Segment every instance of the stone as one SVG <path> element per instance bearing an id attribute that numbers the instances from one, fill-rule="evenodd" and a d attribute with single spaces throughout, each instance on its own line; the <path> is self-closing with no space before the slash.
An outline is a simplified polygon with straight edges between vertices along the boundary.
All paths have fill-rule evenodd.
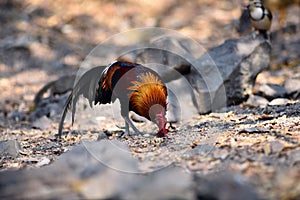
<path id="1" fill-rule="evenodd" d="M 270 132 L 270 130 L 265 128 L 257 127 L 248 127 L 250 128 L 245 128 L 240 130 L 239 133 L 248 133 L 252 134 L 261 133 L 266 133 Z"/>
<path id="2" fill-rule="evenodd" d="M 192 176 L 184 171 L 183 169 L 176 167 L 171 166 L 161 170 L 144 175 L 144 179 L 141 179 L 141 183 L 135 188 L 133 188 L 133 191 L 126 191 L 119 196 L 123 199 L 153 199 L 157 200 L 164 199 L 193 199 L 194 195 L 192 188 L 193 183 L 192 180 Z"/>
<path id="3" fill-rule="evenodd" d="M 139 170 L 138 166 L 138 162 L 131 154 L 127 145 L 117 140 L 103 140 L 94 142 L 83 142 L 69 151 L 56 158 L 51 164 L 48 158 L 43 158 L 37 162 L 36 166 L 41 168 L 34 168 L 27 170 L 11 171 L 0 171 L 0 198 L 5 199 L 117 199 L 195 199 L 195 197 L 202 199 L 258 199 L 256 194 L 242 182 L 240 177 L 229 172 L 222 174 L 210 175 L 206 175 L 187 173 L 185 169 L 171 165 L 152 172 L 144 172 Z M 222 159 L 227 156 L 221 155 Z"/>
<path id="4" fill-rule="evenodd" d="M 253 87 L 257 75 L 269 66 L 270 60 L 270 52 L 271 48 L 269 43 L 266 41 L 258 38 L 254 40 L 249 37 L 238 39 L 231 39 L 226 41 L 221 45 L 211 49 L 204 55 L 199 58 L 191 69 L 191 76 L 190 81 L 193 87 L 198 106 L 199 113 L 204 113 L 216 110 L 226 106 L 227 105 L 234 105 L 243 102 L 252 92 Z"/>
<path id="5" fill-rule="evenodd" d="M 1 158 L 6 157 L 11 157 L 16 158 L 19 154 L 19 150 L 21 150 L 21 148 L 19 142 L 16 140 L 9 140 L 7 141 L 0 141 L 0 154 Z"/>
<path id="6" fill-rule="evenodd" d="M 248 200 L 256 200 L 260 199 L 258 195 L 249 187 L 246 184 L 238 174 L 234 175 L 230 172 L 224 173 L 226 172 L 219 172 L 219 173 L 204 177 L 199 175 L 195 175 L 194 178 L 195 195 L 195 199 L 211 199 L 234 200 L 241 200 L 239 199 Z"/>
<path id="7" fill-rule="evenodd" d="M 224 160 L 229 156 L 229 154 L 228 150 L 224 149 L 220 149 L 222 150 L 215 150 L 213 153 L 215 158 L 219 159 Z"/>
<path id="8" fill-rule="evenodd" d="M 76 79 L 76 75 L 67 75 L 59 78 L 44 85 L 35 96 L 34 99 L 35 108 L 34 110 L 30 115 L 30 119 L 33 123 L 37 120 L 42 121 L 40 120 L 45 121 L 45 117 L 44 119 L 39 119 L 45 116 L 48 118 L 53 119 L 58 118 L 58 117 L 63 109 L 66 101 L 68 97 L 67 94 L 73 89 L 74 83 Z M 50 94 L 46 97 L 44 95 L 48 93 Z M 39 125 L 39 122 L 35 122 Z M 41 127 L 36 127 L 39 128 Z M 40 128 L 43 129 L 45 128 Z"/>
<path id="9" fill-rule="evenodd" d="M 14 111 L 9 113 L 8 115 L 8 119 L 11 120 L 18 122 L 20 121 L 24 121 L 26 118 L 26 116 L 22 113 L 17 110 Z"/>
<path id="10" fill-rule="evenodd" d="M 53 96 L 58 94 L 60 95 L 72 90 L 76 76 L 74 75 L 69 75 L 61 77 L 59 79 L 52 81 L 43 86 L 35 96 L 34 100 L 35 106 L 38 106 L 41 101 L 42 100 L 45 93 L 49 90 L 50 92 L 50 97 L 54 97 Z"/>
<path id="11" fill-rule="evenodd" d="M 275 98 L 277 99 L 273 99 L 270 103 L 269 101 L 268 105 L 273 106 L 283 105 L 287 105 L 288 104 L 290 100 L 286 98 Z"/>
<path id="12" fill-rule="evenodd" d="M 0 117 L 0 127 L 5 127 L 7 123 L 6 122 L 5 118 L 1 116 Z"/>
<path id="13" fill-rule="evenodd" d="M 262 96 L 270 100 L 277 98 L 282 98 L 286 96 L 287 92 L 284 87 L 281 86 L 276 84 L 265 84 L 261 86 L 258 89 L 260 96 Z"/>
<path id="14" fill-rule="evenodd" d="M 278 141 L 274 141 L 270 142 L 270 144 L 272 153 L 279 153 L 283 150 L 285 146 L 282 142 Z"/>
<path id="15" fill-rule="evenodd" d="M 162 38 L 152 43 L 153 47 L 145 50 L 139 53 L 136 60 L 142 63 L 154 63 L 165 67 L 158 67 L 159 73 L 165 82 L 171 82 L 175 80 L 182 79 L 188 81 L 188 89 L 182 90 L 173 90 L 175 96 L 189 96 L 189 102 L 193 102 L 197 112 L 202 114 L 217 110 L 226 106 L 240 103 L 246 99 L 251 94 L 255 80 L 258 74 L 269 66 L 271 47 L 268 41 L 259 36 L 254 40 L 250 36 L 239 39 L 230 39 L 226 41 L 221 45 L 213 48 L 205 52 L 202 47 L 198 47 L 192 42 L 187 42 L 184 40 L 172 38 Z M 185 106 L 180 109 L 184 110 L 189 107 L 185 105 L 186 99 L 181 102 L 179 99 L 179 104 Z M 180 95 L 175 94 L 180 92 Z"/>
<path id="16" fill-rule="evenodd" d="M 4 197 L 12 199 L 19 198 L 60 198 L 65 197 L 73 199 L 85 198 L 90 199 L 99 199 L 119 197 L 122 198 L 127 197 L 131 199 L 139 199 L 142 197 L 148 197 L 152 199 L 161 199 L 161 197 L 170 198 L 182 198 L 187 197 L 192 198 L 193 192 L 187 189 L 192 185 L 190 174 L 185 173 L 183 169 L 171 167 L 165 168 L 155 172 L 149 173 L 143 173 L 138 170 L 137 160 L 132 157 L 127 145 L 116 140 L 102 140 L 98 142 L 84 142 L 61 156 L 50 165 L 43 167 L 42 166 L 49 164 L 50 160 L 45 158 L 38 162 L 35 166 L 43 168 L 39 169 L 0 172 L 0 184 L 1 192 L 0 197 Z M 180 177 L 181 182 L 176 181 Z"/>
<path id="17" fill-rule="evenodd" d="M 287 92 L 288 96 L 293 98 L 294 99 L 300 98 L 300 73 L 294 75 L 293 76 L 286 79 L 284 83 L 284 87 Z"/>
<path id="18" fill-rule="evenodd" d="M 248 99 L 245 103 L 245 105 L 252 107 L 266 107 L 264 106 L 268 105 L 269 101 L 263 97 L 255 95 L 250 95 Z"/>
<path id="19" fill-rule="evenodd" d="M 0 198 L 5 197 L 8 199 L 25 198 L 38 198 L 42 199 L 49 198 L 58 198 L 67 197 L 72 199 L 91 198 L 106 198 L 113 197 L 125 190 L 131 189 L 132 184 L 138 184 L 134 179 L 138 176 L 134 174 L 139 173 L 137 166 L 137 162 L 131 155 L 127 146 L 123 143 L 113 140 L 103 140 L 96 142 L 84 142 L 61 156 L 50 165 L 35 170 L 11 171 L 0 172 L 0 185 L 1 191 Z"/>
<path id="20" fill-rule="evenodd" d="M 30 120 L 33 122 L 40 119 L 40 118 L 45 117 L 52 119 L 54 119 L 58 118 L 61 113 L 66 101 L 68 97 L 67 94 L 63 94 L 65 95 L 57 96 L 53 97 L 51 96 L 47 98 L 41 99 L 37 105 L 36 105 L 35 109 L 30 115 Z"/>
<path id="21" fill-rule="evenodd" d="M 299 149 L 294 149 L 290 151 L 288 151 L 287 156 L 288 154 L 288 159 L 287 163 L 290 165 L 295 165 L 295 164 L 300 162 L 300 149 L 298 148 Z"/>
<path id="22" fill-rule="evenodd" d="M 42 117 L 36 120 L 32 123 L 32 127 L 34 128 L 38 128 L 39 129 L 44 130 L 50 127 L 52 123 L 52 121 L 48 118 L 46 116 L 42 116 Z"/>
<path id="23" fill-rule="evenodd" d="M 51 161 L 49 158 L 45 157 L 41 159 L 35 166 L 37 167 L 41 167 L 49 164 Z"/>

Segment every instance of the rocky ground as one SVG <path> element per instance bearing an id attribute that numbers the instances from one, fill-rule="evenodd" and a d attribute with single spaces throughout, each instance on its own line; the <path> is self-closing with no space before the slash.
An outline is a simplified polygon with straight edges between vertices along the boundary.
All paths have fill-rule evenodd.
<path id="1" fill-rule="evenodd" d="M 193 115 L 187 120 L 169 127 L 170 133 L 165 139 L 153 137 L 154 125 L 149 122 L 136 124 L 145 134 L 141 136 L 121 137 L 122 132 L 116 125 L 111 113 L 111 107 L 107 105 L 102 107 L 101 113 L 105 113 L 94 121 L 90 120 L 92 110 L 87 111 L 79 106 L 76 122 L 72 128 L 67 122 L 64 128 L 66 133 L 60 140 L 55 137 L 59 115 L 56 108 L 46 116 L 37 118 L 33 101 L 36 93 L 47 83 L 65 75 L 75 74 L 80 64 L 93 47 L 114 34 L 137 27 L 156 26 L 172 29 L 196 40 L 207 49 L 219 45 L 227 39 L 240 37 L 235 29 L 240 13 L 240 1 L 208 1 L 204 3 L 200 1 L 187 2 L 171 0 L 163 1 L 99 1 L 87 0 L 63 1 L 15 0 L 0 2 L 0 19 L 3 26 L 0 31 L 0 84 L 1 88 L 0 111 L 0 167 L 2 180 L 17 180 L 17 176 L 40 168 L 51 175 L 55 167 L 60 166 L 58 159 L 61 155 L 72 155 L 72 151 L 80 142 L 88 149 L 90 141 L 97 141 L 103 145 L 103 141 L 120 141 L 125 145 L 124 149 L 129 152 L 134 161 L 127 161 L 138 166 L 130 169 L 143 173 L 162 170 L 160 177 L 174 177 L 178 173 L 178 179 L 186 180 L 187 174 L 193 174 L 193 179 L 185 182 L 189 187 L 186 198 L 197 197 L 212 197 L 216 199 L 234 199 L 231 195 L 241 193 L 246 195 L 234 197 L 266 199 L 300 199 L 300 108 L 299 95 L 300 60 L 299 7 L 295 6 L 289 7 L 283 28 L 278 25 L 278 11 L 274 11 L 272 51 L 270 69 L 258 75 L 253 93 L 246 102 L 225 109 L 221 111 L 203 115 Z M 94 196 L 89 184 L 76 184 L 86 178 L 77 177 L 75 169 L 65 167 L 75 174 L 67 175 L 64 183 L 74 185 L 63 194 L 71 194 L 77 197 L 112 197 L 123 195 L 128 198 L 139 196 L 112 189 L 110 194 Z M 151 180 L 146 179 L 136 194 L 147 194 L 147 184 L 152 184 Z M 0 182 L 4 194 L 13 196 L 9 191 L 11 182 Z M 109 168 L 115 168 L 119 171 L 125 170 L 117 162 Z M 211 190 L 210 184 L 219 186 L 224 189 Z M 235 192 L 224 185 L 231 185 L 237 188 Z M 164 180 L 158 179 L 154 175 L 153 184 Z M 128 191 L 134 191 L 135 186 L 128 186 Z M 221 173 L 228 175 L 219 177 L 212 175 Z M 175 168 L 175 172 L 166 170 L 171 166 Z M 43 193 L 42 197 L 52 197 L 47 193 Z M 111 179 L 112 184 L 120 179 Z M 89 168 L 88 172 L 92 173 L 94 168 Z M 118 152 L 108 156 L 115 157 Z M 66 94 L 59 97 L 66 99 Z M 46 178 L 36 174 L 41 179 Z M 170 178 L 170 182 L 177 180 Z"/>

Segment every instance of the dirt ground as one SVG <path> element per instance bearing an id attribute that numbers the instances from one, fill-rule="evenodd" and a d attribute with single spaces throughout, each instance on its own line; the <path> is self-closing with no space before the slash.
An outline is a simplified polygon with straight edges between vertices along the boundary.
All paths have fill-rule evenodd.
<path id="1" fill-rule="evenodd" d="M 174 30 L 197 41 L 207 49 L 220 44 L 227 39 L 240 37 L 235 28 L 241 13 L 241 1 L 185 1 L 175 0 L 129 1 L 65 0 L 50 1 L 38 0 L 5 0 L 0 2 L 0 20 L 1 24 L 0 35 L 0 141 L 15 140 L 20 144 L 20 151 L 16 157 L 4 156 L 0 158 L 0 171 L 38 168 L 37 163 L 47 158 L 50 162 L 83 140 L 95 140 L 103 138 L 117 138 L 120 133 L 113 120 L 107 116 L 101 117 L 101 128 L 95 127 L 79 131 L 84 127 L 77 123 L 72 127 L 66 123 L 65 130 L 75 129 L 58 141 L 55 137 L 59 115 L 44 119 L 42 125 L 33 123 L 29 116 L 34 110 L 34 96 L 45 84 L 64 75 L 75 74 L 81 62 L 96 45 L 112 35 L 134 28 L 156 26 Z M 300 100 L 290 99 L 287 104 L 262 108 L 243 104 L 229 107 L 221 113 L 213 113 L 205 115 L 196 115 L 181 124 L 174 124 L 175 128 L 171 130 L 167 138 L 163 139 L 154 137 L 150 134 L 154 126 L 149 121 L 136 125 L 147 135 L 118 138 L 130 146 L 132 153 L 140 162 L 140 169 L 146 171 L 165 166 L 172 163 L 193 172 L 207 174 L 226 169 L 242 175 L 247 183 L 264 199 L 300 199 Z M 257 77 L 256 88 L 267 83 L 282 84 L 287 77 L 300 73 L 300 58 L 294 56 L 284 49 L 284 45 L 275 45 L 270 68 Z M 274 20 L 272 31 L 284 28 L 291 24 L 296 26 L 296 31 L 291 41 L 288 34 L 280 35 L 278 41 L 297 42 L 299 48 L 300 39 L 299 30 L 300 21 L 299 17 L 300 7 L 293 5 L 287 8 L 287 14 L 282 28 L 278 22 L 279 11 L 274 11 Z"/>

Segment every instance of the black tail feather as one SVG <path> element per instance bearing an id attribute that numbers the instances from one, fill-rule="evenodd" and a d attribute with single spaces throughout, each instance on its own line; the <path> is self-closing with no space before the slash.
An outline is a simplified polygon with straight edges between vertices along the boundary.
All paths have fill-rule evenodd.
<path id="1" fill-rule="evenodd" d="M 61 137 L 62 133 L 63 125 L 67 112 L 70 106 L 73 94 L 71 93 L 68 98 L 65 104 L 62 115 L 61 114 L 61 118 L 59 124 L 58 133 L 58 137 Z M 72 120 L 72 125 L 73 123 L 73 118 Z"/>
<path id="2" fill-rule="evenodd" d="M 88 99 L 90 107 L 94 106 L 93 105 L 93 101 L 95 100 L 96 92 L 97 85 L 99 81 L 101 72 L 102 72 L 105 67 L 106 66 L 98 66 L 89 70 L 82 75 L 73 88 L 72 92 L 68 98 L 64 107 L 61 118 L 59 123 L 58 134 L 59 138 L 62 134 L 63 124 L 67 113 L 70 108 L 71 108 L 72 114 L 72 126 L 73 124 L 75 119 L 76 105 L 79 98 L 82 94 L 86 99 Z"/>

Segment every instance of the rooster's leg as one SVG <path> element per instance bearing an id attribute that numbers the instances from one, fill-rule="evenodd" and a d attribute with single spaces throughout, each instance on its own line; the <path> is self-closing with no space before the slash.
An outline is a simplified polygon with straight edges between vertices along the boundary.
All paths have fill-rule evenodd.
<path id="1" fill-rule="evenodd" d="M 125 135 L 130 136 L 129 126 L 127 122 L 125 120 Z"/>
<path id="2" fill-rule="evenodd" d="M 130 135 L 129 128 L 129 126 L 133 129 L 136 134 L 141 134 L 139 130 L 137 129 L 129 118 L 128 116 L 124 116 L 125 124 L 125 133 L 126 135 Z"/>

